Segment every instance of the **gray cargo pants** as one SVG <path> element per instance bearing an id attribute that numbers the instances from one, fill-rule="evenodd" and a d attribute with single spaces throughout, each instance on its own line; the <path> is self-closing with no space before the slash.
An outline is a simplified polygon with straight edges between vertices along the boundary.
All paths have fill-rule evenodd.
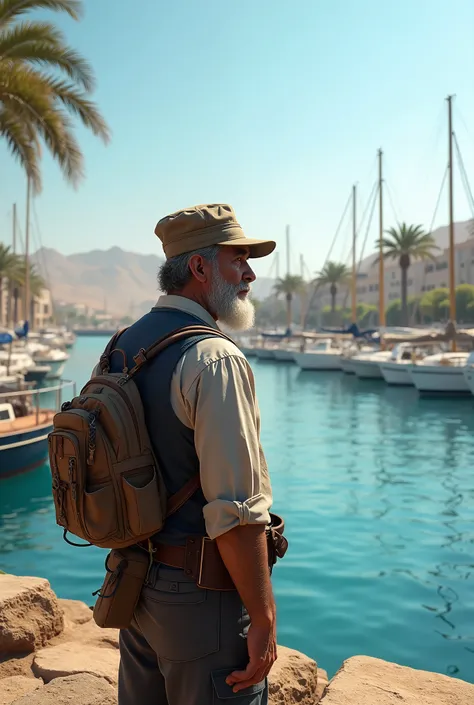
<path id="1" fill-rule="evenodd" d="M 251 705 L 268 705 L 267 681 L 235 694 L 224 680 L 232 671 L 244 669 L 248 662 L 246 638 L 250 619 L 237 593 L 202 590 L 181 571 L 156 564 L 152 568 L 148 584 L 143 590 L 130 629 L 120 631 L 119 705 Z"/>

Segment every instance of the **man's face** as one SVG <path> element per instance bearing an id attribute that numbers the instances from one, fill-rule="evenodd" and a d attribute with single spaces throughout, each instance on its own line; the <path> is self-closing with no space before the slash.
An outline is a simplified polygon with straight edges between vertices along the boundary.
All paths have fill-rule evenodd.
<path id="1" fill-rule="evenodd" d="M 216 261 L 212 263 L 212 277 L 208 294 L 208 302 L 211 312 L 223 323 L 234 329 L 239 330 L 251 328 L 254 322 L 254 308 L 248 297 L 251 283 L 255 281 L 256 277 L 248 262 L 249 254 L 249 248 L 235 247 L 226 245 L 221 247 Z"/>

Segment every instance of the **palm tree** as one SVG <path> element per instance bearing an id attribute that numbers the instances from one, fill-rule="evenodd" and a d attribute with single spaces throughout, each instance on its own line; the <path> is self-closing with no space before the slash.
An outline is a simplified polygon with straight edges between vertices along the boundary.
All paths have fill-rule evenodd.
<path id="1" fill-rule="evenodd" d="M 36 193 L 41 189 L 40 161 L 42 141 L 59 164 L 67 181 L 76 186 L 83 174 L 83 157 L 73 131 L 71 116 L 79 118 L 82 124 L 105 142 L 109 140 L 109 131 L 95 104 L 88 98 L 94 86 L 92 70 L 87 61 L 77 52 L 68 46 L 62 33 L 50 22 L 22 19 L 26 13 L 42 9 L 64 12 L 77 21 L 83 7 L 82 0 L 0 0 L 0 134 L 6 141 L 11 152 L 25 170 Z"/>
<path id="2" fill-rule="evenodd" d="M 3 298 L 5 280 L 12 281 L 18 266 L 18 258 L 11 250 L 11 248 L 0 243 L 0 326 L 3 322 L 4 303 Z"/>
<path id="3" fill-rule="evenodd" d="M 305 288 L 305 283 L 303 278 L 299 275 L 294 275 L 288 274 L 284 277 L 277 280 L 274 286 L 274 291 L 277 295 L 284 294 L 286 299 L 287 309 L 287 331 L 291 331 L 292 315 L 292 303 L 294 294 L 300 294 L 304 292 Z"/>
<path id="4" fill-rule="evenodd" d="M 347 283 L 350 276 L 350 272 L 346 264 L 329 261 L 325 265 L 321 271 L 316 274 L 315 284 L 321 286 L 326 285 L 330 285 L 331 303 L 331 308 L 332 316 L 334 317 L 336 306 L 336 299 L 338 290 L 338 286 Z"/>
<path id="5" fill-rule="evenodd" d="M 436 244 L 431 234 L 425 232 L 421 225 L 409 225 L 402 223 L 396 228 L 391 228 L 386 231 L 387 237 L 383 238 L 382 243 L 384 259 L 398 260 L 401 271 L 401 303 L 402 325 L 408 325 L 408 270 L 413 260 L 435 259 L 434 252 L 439 249 Z M 378 262 L 379 258 L 373 263 Z"/>
<path id="6" fill-rule="evenodd" d="M 15 325 L 20 317 L 18 314 L 18 305 L 19 299 L 23 299 L 25 293 L 24 288 L 26 275 L 25 268 L 25 264 L 23 258 L 18 257 L 17 262 L 11 273 L 11 279 L 13 283 L 13 321 Z M 30 263 L 29 281 L 30 291 L 30 310 L 27 315 L 33 323 L 34 319 L 34 299 L 39 296 L 46 285 L 43 278 L 38 272 L 34 264 Z"/>

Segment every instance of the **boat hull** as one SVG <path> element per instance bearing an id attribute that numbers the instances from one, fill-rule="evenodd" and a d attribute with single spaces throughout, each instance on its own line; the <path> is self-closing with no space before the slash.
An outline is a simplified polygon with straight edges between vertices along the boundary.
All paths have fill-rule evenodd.
<path id="1" fill-rule="evenodd" d="M 394 386 L 413 386 L 413 382 L 410 375 L 409 370 L 410 365 L 396 362 L 379 363 L 380 370 L 387 384 Z"/>
<path id="2" fill-rule="evenodd" d="M 48 434 L 53 430 L 53 424 L 51 423 L 33 429 L 29 429 L 19 433 L 0 435 L 0 478 L 4 478 L 12 476 L 16 474 L 29 471 L 45 463 L 48 458 Z"/>
<path id="3" fill-rule="evenodd" d="M 274 359 L 280 362 L 294 362 L 294 351 L 289 350 L 285 349 L 276 349 L 273 351 Z"/>
<path id="4" fill-rule="evenodd" d="M 380 369 L 380 362 L 369 360 L 360 360 L 352 359 L 352 368 L 354 372 L 359 379 L 369 379 L 376 380 L 374 379 L 382 380 L 384 379 L 382 373 Z"/>
<path id="5" fill-rule="evenodd" d="M 341 362 L 340 360 L 342 370 L 345 374 L 354 375 L 355 373 L 352 364 L 352 360 L 351 358 L 341 356 Z"/>
<path id="6" fill-rule="evenodd" d="M 258 348 L 260 349 L 256 349 L 256 355 L 258 359 L 269 360 L 273 360 L 275 359 L 273 350 L 268 348 Z"/>
<path id="7" fill-rule="evenodd" d="M 448 368 L 441 365 L 410 365 L 409 372 L 414 385 L 420 394 L 424 395 L 455 396 L 471 396 L 471 390 L 464 374 L 464 370 L 462 366 Z"/>
<path id="8" fill-rule="evenodd" d="M 468 386 L 472 394 L 474 395 L 474 368 L 470 365 L 463 368 L 463 372 L 466 383 Z"/>
<path id="9" fill-rule="evenodd" d="M 308 371 L 341 371 L 341 355 L 322 353 L 308 353 L 293 353 L 293 359 L 300 369 Z"/>
<path id="10" fill-rule="evenodd" d="M 67 360 L 68 359 L 54 360 L 38 358 L 34 358 L 37 365 L 43 367 L 43 366 L 51 368 L 46 375 L 46 379 L 57 379 L 62 377 Z"/>

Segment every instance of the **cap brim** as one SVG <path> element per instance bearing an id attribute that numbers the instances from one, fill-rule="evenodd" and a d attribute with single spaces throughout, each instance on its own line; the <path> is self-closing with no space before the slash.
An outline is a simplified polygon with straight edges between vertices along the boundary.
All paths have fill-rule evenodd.
<path id="1" fill-rule="evenodd" d="M 277 242 L 269 240 L 262 240 L 247 238 L 239 238 L 216 243 L 223 246 L 244 247 L 248 247 L 250 251 L 250 258 L 259 258 L 267 256 L 275 250 Z"/>

